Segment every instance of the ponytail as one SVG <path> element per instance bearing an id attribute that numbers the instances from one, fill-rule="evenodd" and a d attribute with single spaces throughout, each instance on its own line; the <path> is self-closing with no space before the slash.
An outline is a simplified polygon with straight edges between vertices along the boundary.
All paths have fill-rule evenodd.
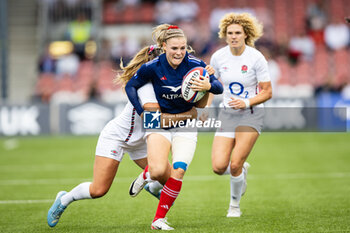
<path id="1" fill-rule="evenodd" d="M 152 60 L 158 56 L 162 53 L 161 49 L 157 46 L 153 45 L 150 46 L 147 46 L 141 49 L 133 58 L 128 64 L 129 65 L 125 66 L 124 67 L 123 62 L 121 58 L 120 64 L 121 70 L 124 72 L 121 74 L 117 74 L 115 78 L 114 79 L 114 83 L 122 84 L 124 88 L 126 84 L 133 76 L 136 72 L 141 66 L 143 64 L 151 60 Z"/>

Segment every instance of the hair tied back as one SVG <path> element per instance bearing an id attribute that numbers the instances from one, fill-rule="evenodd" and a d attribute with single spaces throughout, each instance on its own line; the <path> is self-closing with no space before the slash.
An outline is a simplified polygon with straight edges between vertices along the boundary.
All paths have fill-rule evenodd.
<path id="1" fill-rule="evenodd" d="M 157 46 L 158 45 L 150 45 L 148 51 L 148 55 L 151 55 L 155 48 L 156 50 Z"/>

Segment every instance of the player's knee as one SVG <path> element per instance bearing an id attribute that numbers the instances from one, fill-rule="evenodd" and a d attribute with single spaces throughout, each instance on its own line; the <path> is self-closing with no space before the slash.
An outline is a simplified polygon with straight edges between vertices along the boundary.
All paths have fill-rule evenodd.
<path id="1" fill-rule="evenodd" d="M 166 167 L 164 168 L 157 166 L 159 167 L 155 167 L 149 166 L 150 179 L 151 178 L 153 180 L 160 180 L 167 175 L 167 171 Z"/>
<path id="2" fill-rule="evenodd" d="M 242 167 L 242 164 L 241 164 L 237 162 L 231 162 L 230 167 L 231 174 L 235 176 L 238 175 L 239 171 L 241 171 Z"/>
<path id="3" fill-rule="evenodd" d="M 178 179 L 183 179 L 184 176 L 188 166 L 189 165 L 185 162 L 181 161 L 177 161 L 173 163 L 173 169 L 171 173 L 171 177 L 172 176 Z"/>
<path id="4" fill-rule="evenodd" d="M 177 179 L 183 179 L 183 178 L 185 174 L 185 170 L 182 168 L 174 168 L 174 169 L 171 174 L 171 176 Z"/>
<path id="5" fill-rule="evenodd" d="M 99 198 L 103 196 L 107 193 L 109 189 L 105 187 L 100 187 L 94 188 L 94 187 L 90 189 L 90 196 L 93 198 Z"/>
<path id="6" fill-rule="evenodd" d="M 214 173 L 218 174 L 216 175 L 220 175 L 224 174 L 225 170 L 226 172 L 227 167 L 222 167 L 214 165 L 212 167 Z"/>
<path id="7" fill-rule="evenodd" d="M 215 174 L 219 175 L 223 175 L 227 169 L 228 164 L 225 164 L 221 162 L 216 162 L 218 161 L 214 160 L 212 162 L 212 169 Z"/>

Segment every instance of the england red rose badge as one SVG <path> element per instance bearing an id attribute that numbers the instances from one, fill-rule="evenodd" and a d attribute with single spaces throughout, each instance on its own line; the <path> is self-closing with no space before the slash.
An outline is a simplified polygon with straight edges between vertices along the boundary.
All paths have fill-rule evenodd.
<path id="1" fill-rule="evenodd" d="M 242 74 L 247 73 L 248 67 L 245 65 L 244 64 L 241 68 L 241 70 Z"/>

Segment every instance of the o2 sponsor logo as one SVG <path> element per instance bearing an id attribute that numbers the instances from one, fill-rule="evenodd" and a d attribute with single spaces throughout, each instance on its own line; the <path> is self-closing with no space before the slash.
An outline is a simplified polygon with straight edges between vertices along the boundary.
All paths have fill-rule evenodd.
<path id="1" fill-rule="evenodd" d="M 229 84 L 229 87 L 231 94 L 240 96 L 240 95 L 244 94 L 243 95 L 244 98 L 248 98 L 249 93 L 247 92 L 249 91 L 244 91 L 244 87 L 241 83 L 237 82 L 233 82 Z"/>

